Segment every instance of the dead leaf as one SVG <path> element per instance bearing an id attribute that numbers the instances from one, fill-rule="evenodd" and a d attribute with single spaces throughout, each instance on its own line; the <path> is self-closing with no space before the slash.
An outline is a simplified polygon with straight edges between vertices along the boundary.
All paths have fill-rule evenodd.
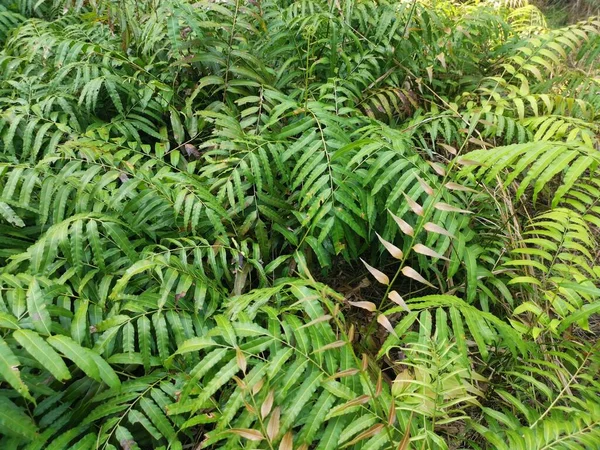
<path id="1" fill-rule="evenodd" d="M 315 319 L 304 325 L 299 328 L 300 329 L 304 328 L 309 327 L 318 323 L 328 321 L 333 317 L 330 315 L 325 315 Z"/>
<path id="2" fill-rule="evenodd" d="M 409 448 L 410 442 L 410 427 L 412 420 L 412 412 L 411 414 L 406 427 L 405 434 L 397 449 L 398 450 L 406 450 Z"/>
<path id="3" fill-rule="evenodd" d="M 288 431 L 284 436 L 280 443 L 279 448 L 279 450 L 293 450 L 293 436 L 292 431 Z"/>
<path id="4" fill-rule="evenodd" d="M 341 347 L 347 344 L 346 343 L 345 341 L 338 340 L 338 341 L 333 342 L 313 351 L 313 353 L 319 353 L 324 351 Z"/>
<path id="5" fill-rule="evenodd" d="M 335 380 L 335 379 L 347 377 L 352 376 L 360 372 L 358 369 L 354 368 L 350 369 L 349 369 L 338 372 L 332 375 L 327 379 L 330 380 Z"/>
<path id="6" fill-rule="evenodd" d="M 453 147 L 449 145 L 443 143 L 439 143 L 436 145 L 440 146 L 453 155 L 455 155 L 458 153 L 456 149 L 456 148 Z"/>
<path id="7" fill-rule="evenodd" d="M 256 395 L 261 389 L 264 384 L 265 381 L 264 378 L 262 378 L 252 387 L 252 391 L 253 395 Z"/>
<path id="8" fill-rule="evenodd" d="M 371 427 L 367 430 L 355 437 L 352 441 L 348 442 L 345 446 L 348 447 L 353 445 L 363 440 L 371 437 L 381 432 L 384 427 L 384 424 L 376 424 Z"/>
<path id="9" fill-rule="evenodd" d="M 461 158 L 461 159 L 456 160 L 457 164 L 465 166 L 482 166 L 483 164 L 477 161 L 466 159 Z"/>
<path id="10" fill-rule="evenodd" d="M 430 185 L 417 175 L 415 175 L 419 183 L 423 189 L 428 195 L 432 195 L 434 194 L 434 190 L 432 189 Z"/>
<path id="11" fill-rule="evenodd" d="M 449 259 L 431 249 L 431 248 L 425 246 L 421 244 L 417 244 L 413 246 L 413 250 L 417 253 L 435 258 L 444 259 L 442 260 L 450 261 Z"/>
<path id="12" fill-rule="evenodd" d="M 371 302 L 365 301 L 358 301 L 356 302 L 348 301 L 349 304 L 356 307 L 367 310 L 367 311 L 372 312 L 376 311 L 377 308 L 375 304 Z"/>
<path id="13" fill-rule="evenodd" d="M 397 337 L 398 337 L 392 325 L 389 320 L 385 315 L 381 314 L 377 316 L 377 322 L 381 325 L 390 333 Z"/>
<path id="14" fill-rule="evenodd" d="M 253 441 L 260 441 L 264 439 L 264 437 L 259 431 L 251 429 L 231 429 L 227 432 L 235 434 L 250 440 Z"/>
<path id="15" fill-rule="evenodd" d="M 379 240 L 393 257 L 399 260 L 403 258 L 403 253 L 400 249 L 390 242 L 389 242 L 384 239 L 377 233 L 376 234 Z"/>
<path id="16" fill-rule="evenodd" d="M 388 211 L 395 221 L 400 229 L 403 233 L 409 236 L 414 236 L 414 231 L 412 227 L 406 222 L 402 219 L 392 213 L 388 210 Z"/>
<path id="17" fill-rule="evenodd" d="M 395 422 L 396 418 L 396 409 L 393 399 L 390 403 L 390 408 L 388 414 L 388 422 L 387 420 L 388 425 L 392 426 Z"/>
<path id="18" fill-rule="evenodd" d="M 375 277 L 377 281 L 385 285 L 389 285 L 389 279 L 387 275 L 377 269 L 376 269 L 368 264 L 361 258 L 362 263 L 363 263 L 369 272 Z"/>
<path id="19" fill-rule="evenodd" d="M 238 367 L 242 370 L 242 372 L 246 373 L 247 363 L 245 356 L 241 350 L 240 348 L 236 348 L 236 358 Z"/>
<path id="20" fill-rule="evenodd" d="M 273 411 L 267 425 L 267 435 L 270 441 L 273 441 L 276 437 L 279 431 L 280 425 L 280 408 L 278 405 Z"/>
<path id="21" fill-rule="evenodd" d="M 472 212 L 458 208 L 442 202 L 439 202 L 434 205 L 434 209 L 435 208 L 441 211 L 450 212 L 459 212 L 468 214 L 472 214 Z"/>
<path id="22" fill-rule="evenodd" d="M 261 417 L 264 419 L 270 412 L 273 405 L 274 399 L 274 390 L 270 390 L 268 394 L 263 402 L 261 406 Z"/>
<path id="23" fill-rule="evenodd" d="M 427 161 L 428 163 L 438 175 L 443 176 L 445 176 L 445 172 L 446 173 L 444 168 L 438 164 L 430 161 Z"/>
<path id="24" fill-rule="evenodd" d="M 409 206 L 414 213 L 420 216 L 422 216 L 424 213 L 423 207 L 413 200 L 408 196 L 404 193 L 403 194 Z"/>
<path id="25" fill-rule="evenodd" d="M 442 66 L 445 70 L 447 68 L 446 64 L 445 55 L 443 52 L 437 55 L 436 54 L 436 59 L 438 59 L 442 65 Z"/>
<path id="26" fill-rule="evenodd" d="M 443 228 L 433 223 L 429 222 L 427 222 L 424 226 L 423 228 L 427 231 L 447 236 L 451 238 L 455 238 L 455 236 L 454 235 Z"/>
<path id="27" fill-rule="evenodd" d="M 403 299 L 398 293 L 397 291 L 393 290 L 388 294 L 388 298 L 395 303 L 403 308 L 405 311 L 410 312 L 410 311 L 407 305 Z"/>
<path id="28" fill-rule="evenodd" d="M 406 266 L 402 268 L 401 272 L 406 276 L 430 287 L 435 288 L 435 286 L 434 285 L 430 283 L 417 272 L 409 266 Z"/>
<path id="29" fill-rule="evenodd" d="M 453 182 L 449 182 L 444 185 L 448 189 L 452 190 L 468 192 L 477 193 L 477 191 L 471 188 L 469 188 Z"/>

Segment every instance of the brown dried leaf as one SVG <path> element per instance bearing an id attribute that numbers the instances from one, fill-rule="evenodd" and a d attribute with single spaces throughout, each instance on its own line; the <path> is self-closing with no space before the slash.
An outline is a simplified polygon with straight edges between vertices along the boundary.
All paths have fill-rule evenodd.
<path id="1" fill-rule="evenodd" d="M 293 436 L 292 431 L 288 431 L 284 436 L 280 443 L 279 448 L 279 450 L 293 450 Z"/>
<path id="2" fill-rule="evenodd" d="M 245 373 L 246 371 L 247 366 L 247 362 L 245 356 L 240 348 L 236 348 L 236 358 L 238 367 Z"/>
<path id="3" fill-rule="evenodd" d="M 438 59 L 442 65 L 442 66 L 445 70 L 447 68 L 446 64 L 445 55 L 443 52 L 437 55 L 436 54 L 436 59 Z"/>
<path id="4" fill-rule="evenodd" d="M 376 234 L 379 240 L 393 257 L 397 259 L 402 259 L 403 257 L 403 253 L 400 249 L 390 242 L 383 239 L 377 232 Z"/>
<path id="5" fill-rule="evenodd" d="M 460 159 L 456 160 L 457 164 L 465 166 L 480 166 L 485 165 L 477 161 L 462 158 Z"/>
<path id="6" fill-rule="evenodd" d="M 379 371 L 376 385 L 375 396 L 376 397 L 377 397 L 381 394 L 382 390 L 382 382 L 383 384 L 382 377 L 382 372 L 380 372 Z"/>
<path id="7" fill-rule="evenodd" d="M 268 394 L 263 402 L 261 406 L 261 418 L 265 418 L 270 412 L 273 405 L 274 399 L 274 394 L 275 396 L 274 390 L 270 390 Z"/>
<path id="8" fill-rule="evenodd" d="M 377 269 L 376 269 L 368 264 L 361 258 L 362 263 L 363 263 L 369 272 L 375 277 L 377 281 L 385 285 L 389 285 L 389 279 L 387 275 Z"/>
<path id="9" fill-rule="evenodd" d="M 477 191 L 471 188 L 469 188 L 453 182 L 449 182 L 444 185 L 447 189 L 453 190 L 467 192 L 477 193 Z"/>
<path id="10" fill-rule="evenodd" d="M 403 233 L 409 236 L 414 236 L 414 231 L 412 227 L 406 222 L 402 219 L 392 213 L 388 210 L 388 211 Z"/>
<path id="11" fill-rule="evenodd" d="M 406 427 L 405 434 L 397 449 L 398 450 L 408 450 L 410 443 L 410 428 L 412 420 L 412 412 L 411 415 L 409 419 Z"/>
<path id="12" fill-rule="evenodd" d="M 435 286 L 434 285 L 430 283 L 417 272 L 409 266 L 406 266 L 402 268 L 401 272 L 406 276 L 430 287 L 435 288 Z"/>
<path id="13" fill-rule="evenodd" d="M 387 420 L 388 425 L 392 426 L 395 422 L 396 418 L 396 408 L 394 402 L 390 402 L 390 408 L 388 414 L 388 422 Z"/>
<path id="14" fill-rule="evenodd" d="M 264 384 L 265 380 L 266 379 L 262 378 L 252 387 L 252 391 L 253 395 L 256 395 L 260 391 Z"/>
<path id="15" fill-rule="evenodd" d="M 458 208 L 442 202 L 439 202 L 434 205 L 434 209 L 435 208 L 441 211 L 450 212 L 459 212 L 468 214 L 472 214 L 472 212 Z"/>
<path id="16" fill-rule="evenodd" d="M 470 140 L 468 141 L 483 148 L 484 149 L 488 148 L 489 147 L 493 147 L 493 145 L 482 140 L 472 137 L 468 139 Z"/>
<path id="17" fill-rule="evenodd" d="M 430 185 L 417 175 L 416 176 L 416 177 L 419 183 L 423 189 L 428 195 L 432 195 L 434 194 L 434 190 L 433 189 Z"/>
<path id="18" fill-rule="evenodd" d="M 455 238 L 455 236 L 454 235 L 443 228 L 433 223 L 429 222 L 428 222 L 424 225 L 424 229 L 427 231 L 447 236 L 451 238 Z"/>
<path id="19" fill-rule="evenodd" d="M 428 162 L 428 163 L 438 175 L 443 176 L 445 176 L 446 172 L 444 168 L 440 165 L 436 163 L 429 161 Z"/>
<path id="20" fill-rule="evenodd" d="M 381 314 L 377 316 L 377 322 L 381 325 L 390 333 L 397 337 L 397 335 L 392 325 L 389 320 L 385 315 Z"/>
<path id="21" fill-rule="evenodd" d="M 358 301 L 356 302 L 348 301 L 349 304 L 356 307 L 372 312 L 376 311 L 377 308 L 375 304 L 371 302 L 365 301 Z"/>
<path id="22" fill-rule="evenodd" d="M 335 380 L 335 379 L 347 377 L 352 376 L 360 372 L 358 369 L 354 368 L 350 369 L 349 369 L 338 372 L 328 377 L 328 380 Z"/>
<path id="23" fill-rule="evenodd" d="M 252 415 L 256 415 L 257 413 L 254 407 L 248 403 L 246 402 L 244 402 L 246 408 Z"/>
<path id="24" fill-rule="evenodd" d="M 431 248 L 425 246 L 419 243 L 413 246 L 413 250 L 417 253 L 425 255 L 433 258 L 437 258 L 442 259 L 447 261 L 451 261 L 449 259 L 431 249 Z"/>
<path id="25" fill-rule="evenodd" d="M 325 315 L 315 319 L 304 325 L 299 328 L 300 329 L 304 328 L 309 327 L 318 323 L 328 321 L 333 317 L 330 315 Z"/>
<path id="26" fill-rule="evenodd" d="M 420 216 L 424 215 L 424 210 L 422 206 L 417 203 L 404 193 L 403 194 L 409 206 L 414 213 Z"/>
<path id="27" fill-rule="evenodd" d="M 252 429 L 231 429 L 227 432 L 235 434 L 250 440 L 253 441 L 260 441 L 264 439 L 264 437 L 259 431 Z"/>
<path id="28" fill-rule="evenodd" d="M 244 390 L 247 389 L 247 385 L 246 384 L 243 380 L 236 376 L 232 377 L 240 389 Z"/>
<path id="29" fill-rule="evenodd" d="M 345 341 L 338 340 L 338 341 L 333 342 L 313 351 L 313 353 L 319 353 L 328 350 L 343 347 L 341 346 L 347 345 Z"/>
<path id="30" fill-rule="evenodd" d="M 342 405 L 341 404 L 339 408 L 335 408 L 341 411 L 351 407 L 361 405 L 367 403 L 372 399 L 369 395 L 362 395 L 360 396 L 355 398 L 349 401 Z"/>
<path id="31" fill-rule="evenodd" d="M 453 147 L 449 145 L 442 143 L 440 143 L 436 144 L 440 146 L 453 155 L 455 155 L 458 153 L 456 149 L 456 148 Z"/>
<path id="32" fill-rule="evenodd" d="M 388 294 L 388 298 L 398 305 L 402 307 L 405 311 L 410 312 L 410 311 L 407 305 L 403 299 L 398 293 L 397 291 L 393 290 Z"/>
<path id="33" fill-rule="evenodd" d="M 351 446 L 361 441 L 371 437 L 381 432 L 384 427 L 384 424 L 376 424 L 357 436 L 351 441 L 346 444 L 346 446 Z"/>
<path id="34" fill-rule="evenodd" d="M 368 360 L 368 355 L 365 353 L 363 353 L 362 356 L 362 370 L 363 372 L 367 370 L 368 366 L 369 358 Z"/>
<path id="35" fill-rule="evenodd" d="M 280 408 L 278 405 L 273 411 L 267 425 L 267 435 L 270 441 L 273 441 L 276 437 L 279 431 L 280 427 Z"/>

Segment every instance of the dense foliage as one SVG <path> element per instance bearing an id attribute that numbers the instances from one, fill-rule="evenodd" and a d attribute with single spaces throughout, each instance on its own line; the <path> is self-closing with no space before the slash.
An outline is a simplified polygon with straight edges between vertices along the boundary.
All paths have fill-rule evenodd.
<path id="1" fill-rule="evenodd" d="M 281 449 L 600 449 L 600 359 L 597 321 L 600 299 L 597 240 L 600 216 L 600 17 L 551 30 L 539 9 L 523 0 L 456 1 L 284 0 L 153 0 L 0 0 L 0 449 L 53 449 L 250 448 Z"/>

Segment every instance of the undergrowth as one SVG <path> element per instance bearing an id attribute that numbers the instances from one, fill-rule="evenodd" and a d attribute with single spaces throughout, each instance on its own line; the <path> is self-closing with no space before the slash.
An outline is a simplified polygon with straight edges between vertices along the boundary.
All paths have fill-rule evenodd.
<path id="1" fill-rule="evenodd" d="M 590 18 L 563 28 L 550 28 L 540 10 L 525 0 L 454 1 L 276 0 L 162 1 L 6 0 L 0 1 L 0 447 L 4 449 L 370 449 L 600 449 L 600 393 L 598 229 L 600 225 L 600 18 Z"/>

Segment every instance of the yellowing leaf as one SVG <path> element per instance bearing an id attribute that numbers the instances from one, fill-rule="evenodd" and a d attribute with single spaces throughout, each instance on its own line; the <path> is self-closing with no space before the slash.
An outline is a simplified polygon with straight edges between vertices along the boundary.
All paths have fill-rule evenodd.
<path id="1" fill-rule="evenodd" d="M 413 250 L 417 253 L 421 254 L 435 258 L 444 259 L 442 260 L 450 261 L 449 259 L 431 249 L 431 248 L 425 246 L 421 244 L 417 244 L 413 246 Z"/>
<path id="2" fill-rule="evenodd" d="M 452 238 L 456 238 L 455 237 L 454 235 L 443 228 L 433 223 L 429 222 L 427 222 L 424 226 L 423 228 L 427 231 L 447 236 Z"/>
<path id="3" fill-rule="evenodd" d="M 358 301 L 356 302 L 348 301 L 349 304 L 356 307 L 372 312 L 376 311 L 377 308 L 375 304 L 371 302 L 365 301 Z"/>
<path id="4" fill-rule="evenodd" d="M 459 212 L 468 214 L 472 214 L 472 212 L 458 208 L 442 202 L 439 202 L 434 205 L 434 209 L 435 208 L 441 211 L 450 212 Z"/>
<path id="5" fill-rule="evenodd" d="M 273 441 L 277 435 L 279 431 L 280 427 L 280 408 L 279 406 L 274 409 L 267 426 L 267 435 L 269 440 Z"/>
<path id="6" fill-rule="evenodd" d="M 261 416 L 263 419 L 270 413 L 274 400 L 274 390 L 270 390 L 266 397 L 261 406 Z"/>
<path id="7" fill-rule="evenodd" d="M 377 232 L 376 234 L 379 240 L 393 257 L 397 259 L 402 259 L 403 257 L 403 253 L 398 247 L 382 238 Z"/>
<path id="8" fill-rule="evenodd" d="M 417 272 L 409 266 L 406 266 L 402 268 L 401 272 L 406 276 L 430 287 L 435 288 L 435 286 L 430 283 Z"/>
<path id="9" fill-rule="evenodd" d="M 388 294 L 388 298 L 395 303 L 402 307 L 405 311 L 410 312 L 410 311 L 408 307 L 403 299 L 398 293 L 397 291 L 393 290 Z"/>
<path id="10" fill-rule="evenodd" d="M 385 285 L 389 285 L 389 279 L 387 275 L 377 269 L 376 269 L 368 264 L 361 258 L 362 263 L 363 263 L 369 272 L 375 277 L 377 281 Z"/>
<path id="11" fill-rule="evenodd" d="M 227 432 L 235 434 L 245 438 L 252 441 L 260 441 L 264 439 L 264 437 L 259 431 L 251 429 L 231 429 L 227 431 Z"/>
<path id="12" fill-rule="evenodd" d="M 409 236 L 414 236 L 414 231 L 412 227 L 406 222 L 402 219 L 392 213 L 388 210 L 388 211 L 403 233 Z"/>
<path id="13" fill-rule="evenodd" d="M 409 206 L 414 213 L 420 216 L 422 216 L 424 213 L 423 207 L 413 200 L 408 196 L 404 193 L 403 194 Z"/>

